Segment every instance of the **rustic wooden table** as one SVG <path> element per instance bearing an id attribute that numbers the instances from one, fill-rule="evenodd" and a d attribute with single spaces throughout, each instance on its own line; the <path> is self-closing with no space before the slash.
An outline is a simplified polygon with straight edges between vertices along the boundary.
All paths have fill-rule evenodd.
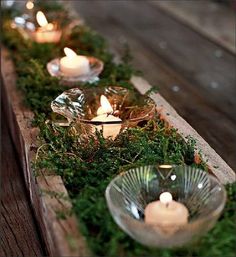
<path id="1" fill-rule="evenodd" d="M 19 162 L 19 158 L 16 153 L 9 131 L 7 124 L 7 118 L 2 99 L 1 100 L 1 141 L 2 145 L 1 150 L 1 159 L 2 161 L 1 170 L 1 241 L 0 256 L 45 256 L 44 245 L 39 235 L 38 230 L 30 204 L 23 177 L 21 168 Z"/>
<path id="2" fill-rule="evenodd" d="M 133 64 L 144 73 L 144 77 L 153 85 L 158 87 L 161 94 L 179 113 L 220 155 L 235 171 L 236 167 L 236 89 L 235 34 L 235 14 L 233 10 L 228 9 L 224 6 L 208 1 L 203 4 L 191 0 L 191 4 L 184 1 L 166 1 L 129 1 L 101 1 L 94 1 L 89 4 L 85 1 L 73 1 L 75 8 L 90 26 L 104 36 L 109 42 L 112 49 L 121 54 L 124 43 L 128 43 L 134 57 Z"/>
<path id="3" fill-rule="evenodd" d="M 133 62 L 136 67 L 144 72 L 144 77 L 151 83 L 159 88 L 161 94 L 173 105 L 183 118 L 187 120 L 226 161 L 235 171 L 236 167 L 236 161 L 235 157 L 236 149 L 236 76 L 234 24 L 235 20 L 233 11 L 222 5 L 206 1 L 204 5 L 191 0 L 191 4 L 184 1 L 158 1 L 73 1 L 75 8 L 90 26 L 106 37 L 111 47 L 116 53 L 121 54 L 124 43 L 129 43 L 134 58 Z M 3 190 L 1 201 L 2 206 L 1 221 L 2 228 L 0 256 L 41 256 L 46 255 L 43 243 L 38 232 L 27 196 L 22 177 L 22 171 L 19 167 L 16 154 L 9 135 L 6 124 L 7 117 L 2 113 L 2 151 L 1 155 L 3 162 L 1 171 Z"/>

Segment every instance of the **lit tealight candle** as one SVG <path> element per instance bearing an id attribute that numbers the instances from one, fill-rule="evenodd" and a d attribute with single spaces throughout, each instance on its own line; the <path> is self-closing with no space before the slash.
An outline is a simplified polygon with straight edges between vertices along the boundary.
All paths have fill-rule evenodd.
<path id="1" fill-rule="evenodd" d="M 122 120 L 118 117 L 116 117 L 111 114 L 113 111 L 113 109 L 108 100 L 103 94 L 100 98 L 100 100 L 101 106 L 98 108 L 97 113 L 97 115 L 99 115 L 92 119 L 92 121 L 97 122 L 108 122 L 112 123 L 116 122 L 119 124 L 104 124 L 96 126 L 96 127 L 98 130 L 102 130 L 103 128 L 103 134 L 104 138 L 112 137 L 114 140 L 119 133 L 121 129 L 121 124 Z"/>
<path id="2" fill-rule="evenodd" d="M 35 41 L 39 43 L 50 43 L 57 42 L 59 41 L 61 36 L 61 32 L 60 30 L 56 30 L 55 26 L 51 23 L 48 23 L 48 22 L 43 12 L 39 11 L 38 11 L 36 15 L 36 19 L 38 23 L 40 26 L 35 33 Z"/>
<path id="3" fill-rule="evenodd" d="M 145 222 L 151 224 L 155 225 L 170 226 L 178 226 L 186 224 L 188 222 L 188 218 L 189 214 L 188 209 L 182 204 L 173 200 L 172 201 L 172 196 L 169 192 L 165 192 L 160 195 L 160 200 L 149 203 L 145 209 Z"/>
<path id="4" fill-rule="evenodd" d="M 34 7 L 34 3 L 31 1 L 33 0 L 29 0 L 28 2 L 27 0 L 26 7 L 28 10 L 32 10 Z"/>
<path id="5" fill-rule="evenodd" d="M 84 56 L 77 55 L 74 51 L 69 48 L 65 47 L 64 50 L 66 56 L 60 59 L 60 69 L 62 73 L 66 76 L 77 76 L 87 74 L 90 70 L 89 60 Z"/>

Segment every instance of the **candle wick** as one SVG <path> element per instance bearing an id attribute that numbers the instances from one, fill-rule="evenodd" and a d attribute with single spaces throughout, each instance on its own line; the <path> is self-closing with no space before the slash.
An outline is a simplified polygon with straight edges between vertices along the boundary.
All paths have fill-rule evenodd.
<path id="1" fill-rule="evenodd" d="M 113 111 L 105 114 L 107 114 L 107 118 L 109 115 L 113 115 L 115 113 Z"/>
<path id="2" fill-rule="evenodd" d="M 169 202 L 166 203 L 166 208 L 168 208 L 169 204 Z"/>

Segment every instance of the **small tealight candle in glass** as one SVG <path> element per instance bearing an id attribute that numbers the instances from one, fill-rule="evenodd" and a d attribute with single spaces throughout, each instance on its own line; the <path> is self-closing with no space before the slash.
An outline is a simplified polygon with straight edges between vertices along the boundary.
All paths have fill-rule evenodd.
<path id="1" fill-rule="evenodd" d="M 96 122 L 103 122 L 105 123 L 101 125 L 97 125 L 96 127 L 99 131 L 102 130 L 103 130 L 103 134 L 104 138 L 106 138 L 110 137 L 113 139 L 117 138 L 116 137 L 120 132 L 121 128 L 121 124 L 122 120 L 120 118 L 113 115 L 112 116 L 113 110 L 113 109 L 107 98 L 103 95 L 101 95 L 100 100 L 101 105 L 98 109 L 97 112 L 97 116 L 92 119 L 91 121 Z"/>
<path id="2" fill-rule="evenodd" d="M 56 43 L 60 40 L 62 32 L 56 28 L 56 25 L 52 23 L 48 23 L 48 22 L 43 12 L 39 11 L 38 11 L 36 15 L 36 19 L 38 23 L 40 26 L 33 34 L 35 41 L 39 43 Z"/>
<path id="3" fill-rule="evenodd" d="M 169 192 L 165 192 L 160 195 L 159 201 L 156 201 L 149 203 L 145 209 L 145 222 L 151 224 L 155 225 L 168 226 L 178 226 L 186 224 L 188 221 L 189 212 L 187 208 L 181 203 L 172 200 L 172 196 Z"/>
<path id="4" fill-rule="evenodd" d="M 78 76 L 87 74 L 90 70 L 90 68 L 89 61 L 87 57 L 78 55 L 71 49 L 67 47 L 63 49 L 65 50 L 64 51 L 66 56 L 60 59 L 60 69 L 64 76 Z"/>

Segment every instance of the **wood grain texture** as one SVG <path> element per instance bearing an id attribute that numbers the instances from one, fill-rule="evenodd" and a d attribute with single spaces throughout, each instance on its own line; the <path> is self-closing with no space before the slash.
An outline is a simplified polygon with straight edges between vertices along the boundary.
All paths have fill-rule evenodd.
<path id="1" fill-rule="evenodd" d="M 235 182 L 236 178 L 236 174 L 227 164 L 210 146 L 183 118 L 178 115 L 178 114 L 170 104 L 158 93 L 150 95 L 155 102 L 157 106 L 157 111 L 166 122 L 172 127 L 177 129 L 180 134 L 185 140 L 189 136 L 193 137 L 196 141 L 196 153 L 201 152 L 202 157 L 204 161 L 207 161 L 208 166 L 210 170 L 223 184 Z M 144 94 L 152 88 L 149 83 L 140 77 L 133 77 L 132 82 L 136 88 L 140 93 Z"/>
<path id="2" fill-rule="evenodd" d="M 208 38 L 214 41 L 227 49 L 233 53 L 236 53 L 235 28 L 235 11 L 224 6 L 213 2 L 208 0 L 204 1 L 187 1 L 183 0 L 177 1 L 155 1 L 151 0 L 150 3 L 157 6 L 168 13 L 170 15 L 177 18 L 179 21 L 184 22 L 184 24 L 191 27 L 201 33 Z"/>
<path id="3" fill-rule="evenodd" d="M 234 97 L 236 94 L 236 71 L 235 55 L 231 54 L 201 35 L 166 15 L 145 1 L 113 1 L 109 2 L 103 1 L 93 1 L 93 8 L 89 8 L 89 3 L 82 1 L 74 2 L 74 7 L 81 13 L 88 24 L 100 33 L 105 36 L 114 52 L 120 54 L 122 51 L 123 43 L 128 43 L 131 49 L 134 58 L 133 63 L 136 68 L 140 69 L 151 84 L 158 87 L 160 93 L 177 111 L 227 162 L 235 171 L 236 167 L 236 98 Z M 223 55 L 219 58 L 214 55 L 217 49 Z M 217 81 L 220 76 L 223 82 Z"/>
<path id="4" fill-rule="evenodd" d="M 63 183 L 53 183 L 59 178 L 56 176 L 47 176 L 46 171 L 42 171 L 41 176 L 36 179 L 31 169 L 31 163 L 34 159 L 36 153 L 38 129 L 31 126 L 31 124 L 33 117 L 33 113 L 23 105 L 23 95 L 16 89 L 16 76 L 13 63 L 10 58 L 9 53 L 5 48 L 1 48 L 1 71 L 3 79 L 3 101 L 8 119 L 10 132 L 18 155 L 20 156 L 20 164 L 24 172 L 24 178 L 26 186 L 33 208 L 36 219 L 40 227 L 40 231 L 45 241 L 46 248 L 50 256 L 84 256 L 86 247 L 82 238 L 76 228 L 77 224 L 76 218 L 72 216 L 66 217 L 64 221 L 62 222 L 57 215 L 57 209 L 62 211 L 61 202 L 56 200 L 52 196 L 49 201 L 47 194 L 41 194 L 46 185 L 41 182 L 45 180 L 50 186 L 50 190 L 54 192 L 62 192 L 66 195 L 66 190 Z M 71 247 L 71 242 L 76 242 L 75 246 Z M 68 223 L 66 230 L 64 225 Z M 49 224 L 53 224 L 53 226 L 49 226 Z M 79 246 L 81 250 L 77 250 Z M 62 231 L 64 232 L 62 237 Z"/>
<path id="5" fill-rule="evenodd" d="M 47 237 L 50 241 L 50 244 L 52 256 L 90 256 L 84 239 L 80 233 L 75 216 L 71 214 L 71 210 L 72 206 L 67 192 L 65 188 L 62 180 L 60 176 L 37 176 L 37 182 L 41 190 L 42 196 L 42 207 L 41 211 L 43 216 L 48 218 L 44 219 L 45 223 L 45 227 L 47 232 Z"/>
<path id="6" fill-rule="evenodd" d="M 189 93 L 197 95 L 197 100 L 190 100 L 206 107 L 204 110 L 210 110 L 210 113 L 214 113 L 215 102 L 206 95 L 199 94 L 199 88 L 209 94 L 210 91 L 206 82 L 204 76 L 208 78 L 204 72 L 204 68 L 215 64 L 208 54 L 209 48 L 211 51 L 216 48 L 214 44 L 194 34 L 191 30 L 184 28 L 182 24 L 178 25 L 175 21 L 167 17 L 167 24 L 165 19 L 165 15 L 157 9 L 153 8 L 141 1 L 140 3 L 131 1 L 114 1 L 110 2 L 98 1 L 93 2 L 93 8 L 88 8 L 86 3 L 82 1 L 77 6 L 82 14 L 88 15 L 93 20 L 94 24 L 102 30 L 106 30 L 114 42 L 119 43 L 115 36 L 118 35 L 120 30 L 125 28 L 125 33 L 134 43 L 138 58 L 145 61 L 143 65 L 146 66 L 146 70 L 152 74 L 156 73 L 152 78 L 157 78 L 170 88 L 175 81 L 188 90 L 181 93 L 180 100 L 189 97 Z M 48 250 L 51 256 L 86 256 L 86 247 L 83 239 L 79 233 L 74 216 L 67 216 L 65 221 L 58 217 L 62 209 L 68 211 L 71 203 L 58 196 L 62 194 L 67 195 L 63 184 L 60 177 L 43 174 L 35 179 L 32 174 L 29 164 L 35 154 L 37 130 L 32 129 L 31 125 L 32 115 L 22 104 L 22 97 L 15 87 L 15 79 L 14 68 L 7 56 L 7 52 L 3 50 L 2 59 L 2 71 L 8 96 L 6 103 L 8 107 L 8 113 L 11 124 L 11 131 L 18 153 L 22 156 L 21 163 L 25 171 L 24 175 L 30 193 L 30 197 L 36 212 L 37 218 L 40 224 L 42 234 L 46 241 Z M 196 57 L 196 47 L 190 51 L 196 59 L 196 62 L 191 65 L 185 60 L 190 57 L 185 55 L 184 50 L 188 44 L 183 40 L 183 46 L 181 47 L 170 43 L 171 49 L 169 53 L 164 53 L 168 36 L 165 32 L 166 29 L 165 24 L 173 27 L 174 34 L 171 40 L 175 37 L 178 41 L 178 33 L 174 29 L 183 30 L 189 35 L 194 35 L 193 41 L 201 46 L 198 50 L 203 50 L 203 58 Z M 177 126 L 182 134 L 191 133 L 194 131 L 172 108 L 159 94 L 153 97 L 158 104 L 158 110 L 163 117 L 173 126 Z M 223 160 L 208 146 L 203 139 L 198 138 L 200 148 L 205 147 L 211 152 L 207 153 L 212 164 L 222 165 L 223 169 L 212 170 L 224 183 L 235 180 L 235 175 Z M 233 95 L 232 82 L 235 76 L 231 75 L 233 59 L 230 54 L 222 50 L 224 58 L 223 65 L 226 74 L 222 81 L 226 83 L 225 89 Z M 150 87 L 146 82 L 139 78 L 133 78 L 133 82 L 140 91 L 143 92 Z M 234 123 L 234 117 L 224 105 L 219 111 L 227 118 L 229 123 L 225 128 L 232 127 L 230 122 Z M 221 105 L 228 95 L 221 87 L 218 93 L 221 97 L 214 93 L 214 97 Z M 151 42 L 153 36 L 156 32 L 155 27 L 161 24 L 160 37 L 155 43 Z M 156 70 L 151 72 L 150 65 L 148 59 L 152 59 L 152 68 L 157 66 L 160 70 L 162 74 L 157 74 Z M 142 17 L 143 12 L 147 14 L 146 24 L 141 23 L 142 19 L 136 17 Z M 211 76 L 220 71 L 218 63 L 217 68 L 210 71 Z M 181 60 L 174 60 L 172 63 L 172 54 L 177 52 L 176 58 Z M 231 96 L 228 107 L 234 105 L 234 101 Z M 155 23 L 155 17 L 159 16 L 158 24 Z M 156 42 L 160 49 L 156 50 L 155 46 Z M 207 63 L 201 66 L 202 61 L 207 61 Z M 138 34 L 140 30 L 143 32 L 141 36 Z M 112 35 L 111 28 L 116 32 Z M 122 43 L 125 38 L 119 38 Z M 187 114 L 192 111 L 190 107 Z M 152 49 L 147 51 L 147 46 Z M 168 93 L 168 89 L 163 91 Z M 180 33 L 180 37 L 184 35 Z M 204 50 L 204 42 L 206 49 Z M 200 113 L 197 117 L 201 117 Z M 88 23 L 90 24 L 88 16 Z"/>
<path id="7" fill-rule="evenodd" d="M 45 251 L 43 242 L 39 239 L 39 232 L 34 218 L 23 178 L 23 172 L 20 166 L 16 152 L 7 127 L 7 118 L 4 109 L 3 101 L 1 101 L 1 116 L 2 120 L 1 127 L 1 158 L 2 162 L 1 169 L 1 230 L 0 237 L 1 239 L 0 256 L 44 256 L 47 254 Z"/>

